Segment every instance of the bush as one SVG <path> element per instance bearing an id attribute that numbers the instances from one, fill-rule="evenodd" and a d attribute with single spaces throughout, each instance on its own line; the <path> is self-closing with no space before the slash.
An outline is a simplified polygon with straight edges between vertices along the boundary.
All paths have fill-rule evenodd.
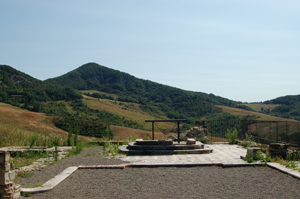
<path id="1" fill-rule="evenodd" d="M 230 145 L 231 144 L 236 144 L 237 136 L 238 132 L 235 128 L 232 132 L 228 129 L 227 128 L 227 132 L 225 136 L 227 139 Z"/>

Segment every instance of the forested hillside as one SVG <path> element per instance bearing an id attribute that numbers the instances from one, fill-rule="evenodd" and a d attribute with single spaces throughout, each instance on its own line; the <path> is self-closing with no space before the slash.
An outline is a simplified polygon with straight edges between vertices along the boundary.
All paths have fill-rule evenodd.
<path id="1" fill-rule="evenodd" d="M 210 94 L 188 91 L 137 78 L 129 74 L 115 70 L 93 63 L 88 63 L 70 72 L 59 77 L 41 81 L 32 77 L 9 66 L 5 65 L 0 65 L 0 101 L 11 105 L 57 117 L 54 121 L 55 125 L 65 130 L 71 129 L 77 127 L 82 130 L 82 135 L 103 136 L 107 124 L 134 128 L 139 129 L 146 129 L 144 120 L 148 118 L 157 119 L 188 119 L 188 123 L 184 124 L 186 128 L 197 120 L 204 119 L 258 119 L 258 115 L 250 114 L 254 110 L 245 105 L 241 105 L 234 101 Z M 300 119 L 300 95 L 281 97 L 265 102 L 271 104 L 281 104 L 270 111 L 270 114 L 280 117 Z M 248 110 L 249 115 L 226 112 L 223 106 Z M 82 92 L 85 98 L 83 99 Z"/>
<path id="2" fill-rule="evenodd" d="M 298 120 L 300 120 L 300 95 L 287 95 L 289 96 L 279 97 L 275 99 L 263 102 L 266 104 L 279 104 L 282 106 L 278 106 L 271 110 L 270 113 L 272 115 L 279 117 L 288 118 Z"/>
<path id="3" fill-rule="evenodd" d="M 5 65 L 0 65 L 0 102 L 11 104 L 15 106 L 22 106 L 24 108 L 32 110 L 39 112 L 40 107 L 42 102 L 54 101 L 63 100 L 68 101 L 82 98 L 81 94 L 76 90 L 70 87 L 66 87 L 57 85 L 53 85 L 46 82 L 41 81 L 32 77 L 9 66 Z"/>
<path id="4" fill-rule="evenodd" d="M 187 91 L 172 87 L 160 84 L 147 80 L 140 79 L 126 73 L 115 70 L 93 63 L 88 63 L 66 74 L 56 78 L 46 80 L 45 82 L 57 85 L 64 85 L 81 90 L 98 90 L 107 93 L 116 94 L 120 97 L 114 100 L 129 102 L 139 103 L 142 109 L 147 112 L 154 112 L 157 110 L 162 111 L 166 117 L 175 119 L 182 118 L 187 118 L 192 122 L 206 115 L 221 112 L 221 109 L 215 107 L 214 105 L 222 105 L 234 107 L 237 107 L 237 102 L 220 97 L 211 94 L 207 94 L 199 92 L 195 92 Z"/>

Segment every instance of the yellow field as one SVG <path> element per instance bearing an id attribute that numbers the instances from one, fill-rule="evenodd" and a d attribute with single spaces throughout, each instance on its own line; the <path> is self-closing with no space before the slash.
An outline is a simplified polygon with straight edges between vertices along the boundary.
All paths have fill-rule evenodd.
<path id="1" fill-rule="evenodd" d="M 142 124 L 146 130 L 151 130 L 152 128 L 152 124 L 148 122 L 145 122 L 145 120 L 149 120 L 158 119 L 144 112 L 140 109 L 138 104 L 133 103 L 121 102 L 124 105 L 120 105 L 120 102 L 106 99 L 98 99 L 90 97 L 83 95 L 84 97 L 83 101 L 89 108 L 99 110 L 104 110 L 109 112 L 115 114 L 119 115 L 121 117 L 125 117 L 125 119 L 129 120 L 136 121 L 140 124 Z M 173 123 L 156 123 L 159 128 L 162 129 L 166 128 L 170 130 L 174 128 L 175 124 Z M 163 118 L 160 119 L 169 119 L 165 117 Z"/>
<path id="2" fill-rule="evenodd" d="M 104 94 L 108 96 L 111 96 L 115 98 L 118 98 L 119 96 L 115 94 L 110 94 L 103 92 L 95 90 L 80 90 L 81 93 L 91 93 L 89 94 L 95 93 Z"/>
<path id="3" fill-rule="evenodd" d="M 249 107 L 256 111 L 259 111 L 257 112 L 261 111 L 261 108 L 265 109 L 263 110 L 269 109 L 270 111 L 276 107 L 280 106 L 282 105 L 276 104 L 267 104 L 255 103 L 251 104 L 251 103 L 249 104 L 241 104 L 239 105 L 244 105 Z"/>
<path id="4" fill-rule="evenodd" d="M 114 134 L 114 138 L 121 140 L 127 139 L 131 136 L 135 138 L 136 138 L 136 136 L 140 139 L 144 137 L 144 136 L 147 138 L 152 139 L 152 131 L 146 131 L 137 129 L 133 129 L 126 127 L 117 126 L 111 125 L 110 128 L 111 130 Z M 159 139 L 165 139 L 171 135 L 176 135 L 176 133 L 171 133 L 167 135 L 162 134 L 164 133 L 154 131 L 154 139 L 158 140 Z"/>
<path id="5" fill-rule="evenodd" d="M 7 104 L 1 103 L 0 104 L 0 130 L 4 130 L 21 131 L 25 133 L 29 133 L 31 132 L 51 134 L 52 133 L 60 135 L 65 138 L 68 134 L 67 132 L 60 129 L 56 127 L 55 126 L 52 121 L 54 117 L 47 116 L 43 113 L 38 113 L 25 110 Z M 84 141 L 91 139 L 89 138 L 88 138 L 82 137 Z"/>
<path id="6" fill-rule="evenodd" d="M 264 114 L 251 111 L 249 111 L 242 109 L 229 107 L 225 106 L 217 105 L 215 106 L 218 107 L 222 109 L 224 113 L 225 112 L 226 112 L 236 116 L 241 116 L 252 115 L 259 116 L 258 120 L 262 120 L 277 121 L 294 121 L 296 120 L 282 118 L 278 117 L 276 117 Z"/>

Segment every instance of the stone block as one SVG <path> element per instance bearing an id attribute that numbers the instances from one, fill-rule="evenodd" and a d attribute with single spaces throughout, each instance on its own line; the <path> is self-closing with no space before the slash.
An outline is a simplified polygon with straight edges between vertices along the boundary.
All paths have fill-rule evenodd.
<path id="1" fill-rule="evenodd" d="M 196 144 L 196 140 L 192 138 L 188 138 L 190 139 L 187 139 L 187 144 Z"/>
<path id="2" fill-rule="evenodd" d="M 16 174 L 15 170 L 11 170 L 13 171 L 9 171 L 8 173 L 10 181 L 11 181 L 15 180 L 16 176 Z"/>
<path id="3" fill-rule="evenodd" d="M 269 146 L 270 149 L 279 150 L 286 150 L 287 149 L 289 145 L 288 144 L 276 143 L 271 143 Z"/>
<path id="4" fill-rule="evenodd" d="M 0 165 L 4 165 L 9 163 L 10 157 L 10 153 L 6 152 L 0 152 Z"/>
<path id="5" fill-rule="evenodd" d="M 0 171 L 7 172 L 11 169 L 11 164 L 8 164 L 4 165 L 0 165 Z"/>
<path id="6" fill-rule="evenodd" d="M 0 170 L 0 185 L 5 185 L 10 183 L 9 172 L 1 172 Z"/>

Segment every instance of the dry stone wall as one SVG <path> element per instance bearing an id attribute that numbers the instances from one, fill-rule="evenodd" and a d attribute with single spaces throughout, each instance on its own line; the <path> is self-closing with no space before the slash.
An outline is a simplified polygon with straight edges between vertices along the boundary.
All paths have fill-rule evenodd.
<path id="1" fill-rule="evenodd" d="M 205 128 L 202 126 L 195 126 L 190 129 L 182 133 L 180 133 L 180 141 L 187 141 L 188 138 L 193 138 L 198 141 L 202 141 L 205 140 L 205 143 L 209 143 L 208 133 L 207 128 Z M 176 141 L 178 140 L 177 135 L 173 135 L 168 137 L 168 140 Z"/>
<path id="2" fill-rule="evenodd" d="M 0 152 L 0 198 L 7 199 L 14 199 L 19 198 L 20 194 L 20 185 L 15 184 L 13 181 L 15 179 L 16 175 L 15 169 L 13 164 L 11 160 L 10 159 L 10 153 L 6 152 Z"/>

